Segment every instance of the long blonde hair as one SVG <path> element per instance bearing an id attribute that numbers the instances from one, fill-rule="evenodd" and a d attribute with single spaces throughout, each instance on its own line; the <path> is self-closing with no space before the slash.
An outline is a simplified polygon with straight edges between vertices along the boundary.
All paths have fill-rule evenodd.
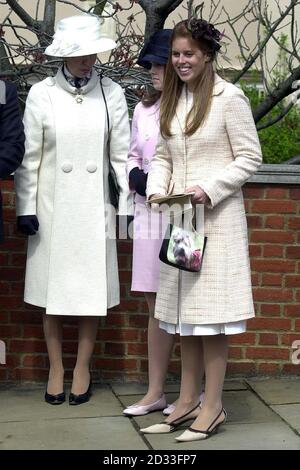
<path id="1" fill-rule="evenodd" d="M 209 111 L 210 107 L 214 84 L 214 79 L 213 60 L 217 52 L 211 48 L 209 42 L 201 39 L 194 39 L 190 31 L 187 26 L 188 22 L 185 20 L 178 23 L 174 28 L 171 38 L 171 46 L 176 38 L 187 38 L 196 43 L 198 48 L 204 53 L 208 55 L 210 59 L 205 65 L 202 73 L 194 89 L 194 98 L 193 105 L 186 118 L 185 135 L 190 136 L 194 134 L 204 121 Z M 172 64 L 171 58 L 172 52 L 172 46 L 169 58 L 165 71 L 163 93 L 162 91 L 160 110 L 160 125 L 161 133 L 164 138 L 168 138 L 172 136 L 171 131 L 171 123 L 175 115 L 177 106 L 184 84 L 177 75 Z"/>

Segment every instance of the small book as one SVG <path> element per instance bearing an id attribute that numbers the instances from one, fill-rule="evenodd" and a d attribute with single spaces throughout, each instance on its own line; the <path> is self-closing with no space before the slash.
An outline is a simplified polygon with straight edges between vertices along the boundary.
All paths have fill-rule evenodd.
<path id="1" fill-rule="evenodd" d="M 171 194 L 163 196 L 156 198 L 151 198 L 151 200 L 149 200 L 145 201 L 149 204 L 155 203 L 159 204 L 173 202 L 180 202 L 184 198 L 190 197 L 194 195 L 196 193 L 194 192 L 190 192 L 188 193 L 183 193 Z"/>

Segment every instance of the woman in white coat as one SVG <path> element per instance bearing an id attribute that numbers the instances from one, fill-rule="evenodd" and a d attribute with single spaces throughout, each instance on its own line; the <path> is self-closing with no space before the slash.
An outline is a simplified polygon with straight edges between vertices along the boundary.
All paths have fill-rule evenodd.
<path id="1" fill-rule="evenodd" d="M 175 439 L 179 441 L 190 441 L 204 439 L 211 436 L 227 418 L 222 402 L 222 392 L 227 362 L 227 336 L 246 331 L 246 320 L 254 316 L 248 248 L 247 227 L 241 187 L 257 169 L 261 162 L 261 152 L 258 138 L 248 100 L 240 89 L 218 77 L 213 70 L 213 61 L 220 46 L 221 33 L 203 19 L 193 19 L 182 21 L 174 27 L 171 42 L 171 58 L 167 64 L 165 81 L 170 85 L 164 88 L 162 95 L 160 120 L 162 137 L 158 144 L 148 177 L 147 192 L 148 199 L 166 194 L 171 180 L 174 184 L 174 193 L 190 192 L 192 204 L 204 209 L 204 225 L 202 217 L 198 218 L 196 228 L 208 237 L 200 273 L 182 271 L 167 265 L 161 265 L 160 282 L 155 309 L 155 317 L 160 320 L 160 327 L 173 334 L 180 333 L 182 370 L 180 395 L 175 411 L 162 423 L 143 429 L 144 433 L 169 433 L 191 419 L 195 419 L 191 428 Z M 197 381 L 202 343 L 205 375 L 205 398 L 199 413 Z"/>
<path id="2" fill-rule="evenodd" d="M 76 405 L 89 401 L 91 380 L 89 365 L 95 342 L 99 316 L 107 315 L 107 309 L 119 304 L 119 285 L 115 230 L 115 212 L 110 203 L 108 185 L 109 154 L 120 188 L 118 214 L 128 214 L 132 210 L 125 169 L 129 144 L 129 125 L 126 101 L 121 87 L 108 78 L 100 78 L 93 66 L 99 53 L 116 47 L 113 40 L 101 35 L 101 25 L 98 17 L 89 14 L 65 18 L 58 23 L 52 44 L 44 51 L 47 55 L 63 58 L 63 63 L 55 77 L 50 77 L 32 86 L 27 99 L 24 120 L 26 139 L 26 149 L 23 163 L 15 175 L 17 202 L 18 227 L 24 234 L 29 234 L 24 298 L 25 302 L 45 308 L 43 323 L 50 364 L 49 378 L 45 398 L 48 403 L 61 405 L 65 400 L 63 385 L 64 371 L 62 359 L 62 316 L 78 316 L 79 334 L 77 361 L 75 366 L 69 404 Z M 111 138 L 108 150 L 108 134 Z"/>

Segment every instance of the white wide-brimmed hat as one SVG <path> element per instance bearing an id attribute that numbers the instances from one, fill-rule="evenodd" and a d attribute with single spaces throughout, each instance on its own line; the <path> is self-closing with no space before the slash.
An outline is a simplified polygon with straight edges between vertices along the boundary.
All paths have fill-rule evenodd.
<path id="1" fill-rule="evenodd" d="M 74 57 L 94 54 L 111 50 L 116 47 L 116 43 L 107 33 L 107 28 L 101 28 L 102 24 L 100 18 L 96 16 L 88 14 L 81 15 L 64 18 L 57 23 L 52 43 L 46 48 L 45 53 L 47 55 L 57 57 Z"/>

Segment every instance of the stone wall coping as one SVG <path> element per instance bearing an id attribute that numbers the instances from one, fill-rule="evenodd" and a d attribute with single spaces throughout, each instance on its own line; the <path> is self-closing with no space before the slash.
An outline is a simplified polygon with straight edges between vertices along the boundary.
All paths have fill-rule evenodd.
<path id="1" fill-rule="evenodd" d="M 262 164 L 257 172 L 247 181 L 250 183 L 259 183 L 282 184 L 296 184 L 300 185 L 300 165 L 278 164 Z"/>

